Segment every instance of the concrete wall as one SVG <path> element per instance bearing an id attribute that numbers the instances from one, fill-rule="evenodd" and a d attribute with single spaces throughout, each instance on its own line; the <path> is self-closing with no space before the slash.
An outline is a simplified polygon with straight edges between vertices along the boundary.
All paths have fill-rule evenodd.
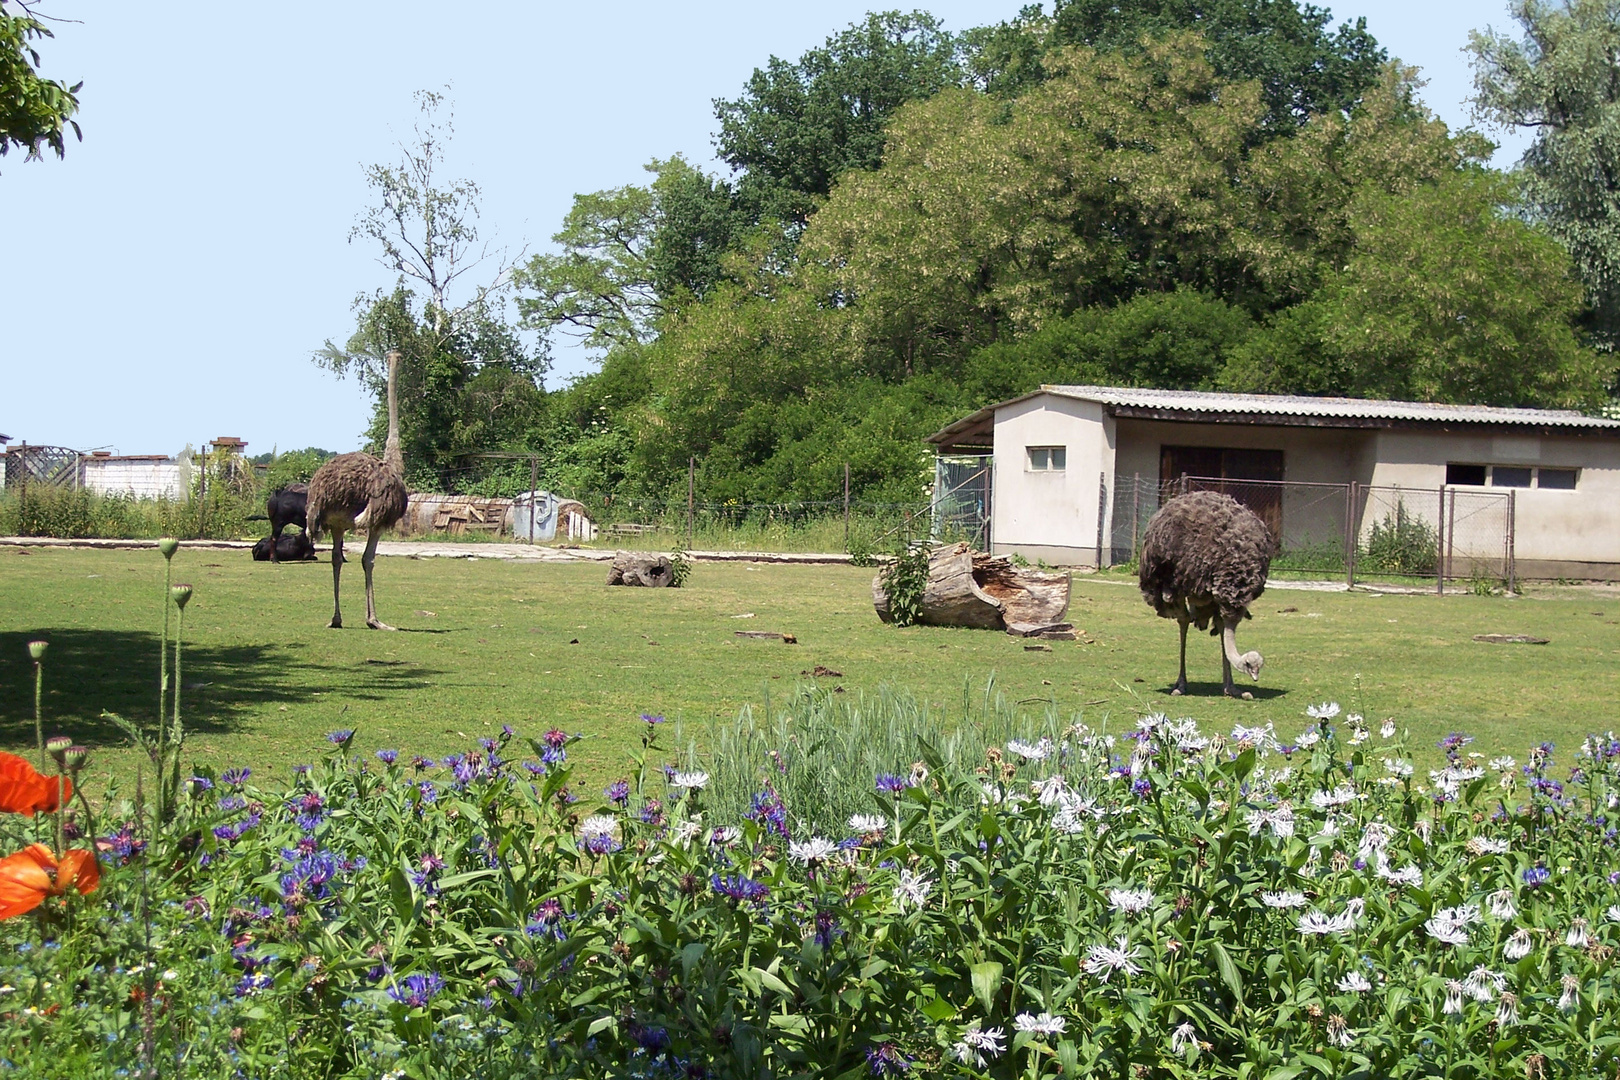
<path id="1" fill-rule="evenodd" d="M 1056 565 L 1096 565 L 1100 479 L 1111 485 L 1114 472 L 1115 423 L 1098 404 L 1044 394 L 997 410 L 994 440 L 995 455 L 992 516 L 992 548 L 998 554 L 1018 553 L 1031 560 L 1043 560 Z M 1064 446 L 1067 460 L 1063 471 L 1031 471 L 1026 448 Z"/>
<path id="2" fill-rule="evenodd" d="M 81 484 L 85 489 L 106 494 L 126 495 L 138 498 L 160 498 L 177 499 L 185 496 L 180 463 L 168 457 L 144 457 L 98 458 L 90 457 L 80 460 Z"/>

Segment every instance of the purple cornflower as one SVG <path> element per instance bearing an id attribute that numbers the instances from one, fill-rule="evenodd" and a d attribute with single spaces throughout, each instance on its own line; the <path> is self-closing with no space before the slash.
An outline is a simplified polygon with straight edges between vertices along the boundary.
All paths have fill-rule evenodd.
<path id="1" fill-rule="evenodd" d="M 435 763 L 432 759 L 419 755 L 412 755 L 411 763 L 414 768 L 419 771 L 434 767 Z"/>
<path id="2" fill-rule="evenodd" d="M 288 873 L 283 875 L 280 884 L 283 898 L 290 903 L 294 903 L 325 899 L 330 896 L 330 885 L 337 873 L 337 864 L 330 853 L 318 852 L 299 859 Z"/>
<path id="3" fill-rule="evenodd" d="M 642 713 L 639 718 L 650 727 L 665 723 L 665 717 L 660 714 L 654 714 Z"/>
<path id="4" fill-rule="evenodd" d="M 235 997 L 248 997 L 270 987 L 273 983 L 273 979 L 270 975 L 263 973 L 250 973 L 243 976 L 235 988 Z"/>
<path id="5" fill-rule="evenodd" d="M 348 742 L 352 740 L 354 733 L 354 729 L 339 729 L 328 733 L 326 737 L 328 742 L 340 746 L 346 746 Z"/>
<path id="6" fill-rule="evenodd" d="M 539 906 L 525 925 L 525 933 L 531 936 L 550 935 L 559 941 L 566 940 L 566 933 L 562 924 L 565 916 L 560 902 L 555 899 L 549 899 Z"/>
<path id="7" fill-rule="evenodd" d="M 538 762 L 526 761 L 522 765 L 533 777 L 540 777 L 546 775 L 547 771 L 546 766 Z"/>
<path id="8" fill-rule="evenodd" d="M 1131 786 L 1133 794 L 1139 798 L 1149 798 L 1154 790 L 1151 781 L 1144 776 L 1133 781 Z"/>
<path id="9" fill-rule="evenodd" d="M 295 775 L 304 776 L 308 774 L 311 770 L 311 766 L 307 764 L 299 764 L 292 766 L 292 771 Z"/>
<path id="10" fill-rule="evenodd" d="M 199 895 L 187 898 L 182 904 L 182 909 L 189 916 L 196 919 L 208 920 L 210 913 L 210 908 L 206 899 Z"/>
<path id="11" fill-rule="evenodd" d="M 560 749 L 566 745 L 568 741 L 568 737 L 566 733 L 556 728 L 552 728 L 545 733 L 542 737 L 542 741 L 549 747 L 555 749 Z"/>
<path id="12" fill-rule="evenodd" d="M 251 774 L 251 768 L 241 767 L 226 770 L 221 776 L 222 782 L 233 788 L 239 788 L 244 784 Z"/>
<path id="13" fill-rule="evenodd" d="M 831 911 L 821 910 L 816 913 L 814 924 L 814 941 L 823 948 L 830 947 L 834 938 L 842 931 L 838 930 L 836 917 Z"/>
<path id="14" fill-rule="evenodd" d="M 769 893 L 769 887 L 742 874 L 723 876 L 717 873 L 711 876 L 711 885 L 715 891 L 736 903 L 748 902 L 758 904 L 763 903 Z"/>
<path id="15" fill-rule="evenodd" d="M 393 765 L 396 761 L 398 757 L 398 751 L 393 749 L 381 749 L 376 752 L 376 757 L 386 765 Z"/>
<path id="16" fill-rule="evenodd" d="M 418 788 L 421 800 L 424 804 L 431 804 L 436 802 L 437 792 L 435 785 L 430 781 L 424 780 L 419 782 Z"/>
<path id="17" fill-rule="evenodd" d="M 395 983 L 387 992 L 390 997 L 409 1008 L 424 1008 L 434 995 L 443 988 L 443 978 L 436 973 L 430 972 L 425 974 L 415 974 Z"/>
<path id="18" fill-rule="evenodd" d="M 613 783 L 604 791 L 604 795 L 609 801 L 623 805 L 628 802 L 630 795 L 630 786 L 627 780 L 621 779 Z"/>
<path id="19" fill-rule="evenodd" d="M 884 1042 L 868 1048 L 866 1055 L 871 1072 L 876 1077 L 890 1077 L 902 1075 L 911 1068 L 912 1062 L 907 1058 L 891 1043 Z"/>
<path id="20" fill-rule="evenodd" d="M 750 809 L 744 815 L 749 819 L 757 822 L 768 832 L 776 833 L 785 839 L 789 836 L 787 808 L 775 790 L 768 789 L 753 796 Z"/>
<path id="21" fill-rule="evenodd" d="M 207 777 L 203 776 L 192 776 L 189 781 L 192 786 L 193 790 L 198 792 L 212 790 L 215 786 L 213 781 Z"/>
<path id="22" fill-rule="evenodd" d="M 243 809 L 247 805 L 245 799 L 238 795 L 228 795 L 219 799 L 217 805 L 221 812 L 228 813 Z"/>
<path id="23" fill-rule="evenodd" d="M 655 798 L 649 798 L 645 803 L 638 815 L 640 820 L 644 823 L 654 827 L 662 826 L 664 819 L 661 801 Z"/>
<path id="24" fill-rule="evenodd" d="M 516 732 L 514 728 L 508 724 L 503 723 L 501 729 L 504 737 L 509 739 L 515 736 Z"/>
<path id="25" fill-rule="evenodd" d="M 879 793 L 898 794 L 904 791 L 906 787 L 905 779 L 895 774 L 885 774 L 877 775 L 876 782 L 876 789 Z"/>
<path id="26" fill-rule="evenodd" d="M 1538 865 L 1524 869 L 1522 873 L 1522 879 L 1527 886 L 1533 889 L 1549 882 L 1551 878 L 1551 872 L 1544 866 Z"/>
<path id="27" fill-rule="evenodd" d="M 104 857 L 117 860 L 119 865 L 125 865 L 135 856 L 145 851 L 146 841 L 137 839 L 134 834 L 134 827 L 132 823 L 125 823 L 118 833 L 106 838 L 103 843 L 107 845 L 103 852 Z"/>
<path id="28" fill-rule="evenodd" d="M 479 742 L 484 751 L 488 753 L 493 753 L 497 751 L 500 745 L 499 741 L 492 737 L 481 737 Z"/>

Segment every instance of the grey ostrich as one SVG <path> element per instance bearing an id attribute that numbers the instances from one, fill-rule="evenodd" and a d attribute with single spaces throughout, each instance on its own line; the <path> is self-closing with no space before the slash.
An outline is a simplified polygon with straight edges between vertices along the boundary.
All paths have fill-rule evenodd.
<path id="1" fill-rule="evenodd" d="M 402 354 L 391 349 L 385 357 L 388 366 L 387 389 L 388 425 L 383 459 L 361 452 L 342 454 L 324 463 L 309 481 L 307 497 L 308 531 L 313 541 L 324 528 L 333 532 L 331 553 L 334 594 L 334 613 L 329 627 L 341 629 L 340 582 L 344 533 L 356 528 L 356 519 L 364 515 L 368 539 L 362 561 L 366 590 L 367 626 L 374 629 L 395 630 L 376 617 L 373 590 L 373 567 L 381 532 L 401 520 L 407 507 L 407 493 L 403 478 L 396 394 L 397 370 Z"/>
<path id="2" fill-rule="evenodd" d="M 1252 700 L 1252 694 L 1235 688 L 1232 671 L 1235 666 L 1257 681 L 1264 660 L 1259 652 L 1238 653 L 1235 640 L 1236 625 L 1250 616 L 1249 608 L 1263 592 L 1275 543 L 1269 529 L 1255 513 L 1227 495 L 1200 490 L 1170 499 L 1152 518 L 1145 532 L 1140 556 L 1139 583 L 1144 600 L 1162 617 L 1176 620 L 1180 627 L 1180 671 L 1172 694 L 1187 693 L 1186 646 L 1188 625 L 1193 624 L 1222 638 L 1224 694 Z"/>

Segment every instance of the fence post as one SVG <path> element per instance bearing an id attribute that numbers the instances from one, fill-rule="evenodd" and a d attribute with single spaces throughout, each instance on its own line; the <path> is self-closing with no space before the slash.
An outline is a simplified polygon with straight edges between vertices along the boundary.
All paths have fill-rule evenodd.
<path id="1" fill-rule="evenodd" d="M 19 533 L 25 535 L 23 523 L 26 519 L 26 506 L 28 471 L 27 453 L 28 445 L 24 439 L 21 444 L 19 459 L 20 488 L 19 497 Z"/>
<path id="2" fill-rule="evenodd" d="M 1140 473 L 1133 473 L 1132 492 L 1132 535 L 1131 556 L 1133 563 L 1136 559 L 1138 554 L 1139 531 L 1138 526 L 1140 483 Z"/>
<path id="3" fill-rule="evenodd" d="M 1508 493 L 1507 524 L 1505 540 L 1508 592 L 1511 596 L 1516 590 L 1516 490 L 1510 489 Z"/>
<path id="4" fill-rule="evenodd" d="M 695 457 L 689 457 L 688 513 L 687 518 L 687 547 L 689 551 L 692 547 L 694 540 L 695 475 Z"/>
<path id="5" fill-rule="evenodd" d="M 537 502 L 536 493 L 538 460 L 537 455 L 531 455 L 531 482 L 529 490 L 530 517 L 529 528 L 529 541 L 532 545 L 535 541 L 535 521 L 537 510 Z"/>
<path id="6" fill-rule="evenodd" d="M 1454 577 L 1454 557 L 1456 522 L 1456 502 L 1457 490 L 1453 487 L 1450 494 L 1448 517 L 1446 529 L 1446 540 L 1445 571 L 1447 577 Z"/>
<path id="7" fill-rule="evenodd" d="M 1096 569 L 1099 571 L 1104 568 L 1103 555 L 1104 525 L 1106 514 L 1108 497 L 1106 472 L 1099 472 L 1099 493 L 1097 517 L 1096 542 Z"/>
<path id="8" fill-rule="evenodd" d="M 1355 565 L 1359 536 L 1359 530 L 1356 515 L 1358 503 L 1358 490 L 1359 482 L 1353 480 L 1346 489 L 1345 495 L 1346 499 L 1344 532 L 1345 546 L 1346 578 L 1347 588 L 1353 588 L 1355 581 Z"/>
<path id="9" fill-rule="evenodd" d="M 844 504 L 843 508 L 844 518 L 844 547 L 846 554 L 849 550 L 850 532 L 850 467 L 846 461 L 843 468 L 844 476 Z"/>
<path id="10" fill-rule="evenodd" d="M 1446 487 L 1442 484 L 1439 489 L 1439 502 L 1437 524 L 1437 549 L 1436 553 L 1437 565 L 1436 571 L 1437 579 L 1436 590 L 1438 595 L 1444 595 L 1445 568 L 1444 561 L 1445 548 L 1447 537 L 1445 517 L 1446 505 Z"/>

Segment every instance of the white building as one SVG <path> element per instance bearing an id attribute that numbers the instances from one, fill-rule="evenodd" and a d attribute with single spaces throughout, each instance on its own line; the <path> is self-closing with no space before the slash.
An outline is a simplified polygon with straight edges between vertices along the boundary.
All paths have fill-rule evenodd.
<path id="1" fill-rule="evenodd" d="M 990 548 L 1059 565 L 1094 565 L 1127 560 L 1158 501 L 1184 486 L 1220 488 L 1256 509 L 1283 541 L 1279 565 L 1336 559 L 1372 572 L 1398 565 L 1389 543 L 1393 534 L 1422 539 L 1449 577 L 1481 573 L 1538 577 L 1620 578 L 1620 422 L 1568 411 L 1456 406 L 1406 402 L 1047 385 L 1038 391 L 986 407 L 929 437 L 940 455 L 988 455 Z"/>
<path id="2" fill-rule="evenodd" d="M 169 499 L 185 498 L 189 490 L 189 460 L 178 460 L 167 455 L 113 455 L 103 452 L 96 452 L 81 458 L 79 465 L 81 486 L 87 490 L 136 498 Z"/>

